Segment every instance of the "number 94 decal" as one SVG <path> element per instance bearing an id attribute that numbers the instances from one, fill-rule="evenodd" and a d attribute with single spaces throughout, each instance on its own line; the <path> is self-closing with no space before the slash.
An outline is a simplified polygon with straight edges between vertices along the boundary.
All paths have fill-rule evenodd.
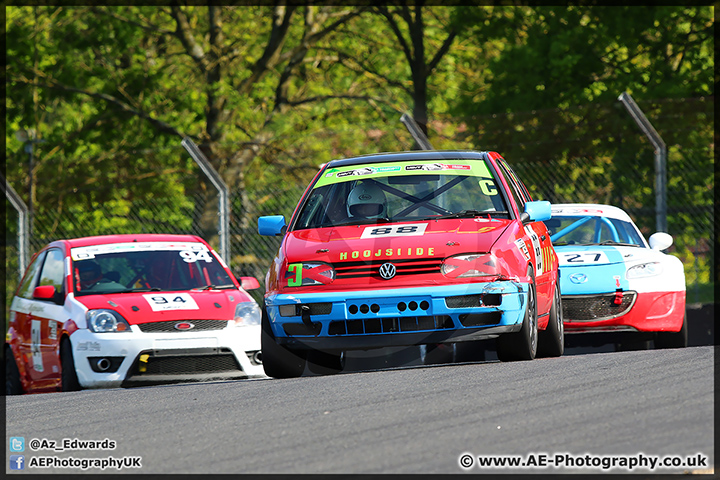
<path id="1" fill-rule="evenodd" d="M 202 260 L 210 264 L 213 260 L 208 250 L 199 251 L 183 250 L 178 253 L 186 263 L 194 263 L 198 261 L 198 260 Z"/>
<path id="2" fill-rule="evenodd" d="M 182 310 L 198 310 L 199 308 L 192 296 L 186 293 L 179 293 L 163 294 L 159 293 L 157 294 L 149 294 L 143 295 L 153 311 Z"/>

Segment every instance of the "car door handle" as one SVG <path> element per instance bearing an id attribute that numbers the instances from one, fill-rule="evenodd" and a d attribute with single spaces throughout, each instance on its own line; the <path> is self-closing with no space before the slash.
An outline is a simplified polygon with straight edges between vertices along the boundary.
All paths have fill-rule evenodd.
<path id="1" fill-rule="evenodd" d="M 546 236 L 544 235 L 542 235 L 541 238 L 542 241 L 545 241 L 546 240 Z"/>

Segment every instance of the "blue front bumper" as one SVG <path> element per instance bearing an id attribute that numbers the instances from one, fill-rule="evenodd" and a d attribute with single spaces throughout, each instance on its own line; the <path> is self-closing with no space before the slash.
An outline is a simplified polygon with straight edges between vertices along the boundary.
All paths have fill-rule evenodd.
<path id="1" fill-rule="evenodd" d="M 500 334 L 520 330 L 524 315 L 529 285 L 510 281 L 443 286 L 340 292 L 322 292 L 293 295 L 284 294 L 267 296 L 265 302 L 270 324 L 277 343 L 298 348 L 329 349 L 363 349 L 381 347 L 464 341 L 491 338 Z"/>

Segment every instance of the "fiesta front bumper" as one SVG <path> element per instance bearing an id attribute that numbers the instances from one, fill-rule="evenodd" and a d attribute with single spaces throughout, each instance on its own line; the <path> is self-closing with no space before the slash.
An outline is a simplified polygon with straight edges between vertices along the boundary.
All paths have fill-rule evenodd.
<path id="1" fill-rule="evenodd" d="M 130 332 L 95 333 L 85 329 L 76 330 L 70 337 L 78 380 L 82 388 L 106 388 L 190 381 L 237 378 L 264 377 L 264 370 L 259 362 L 260 340 L 260 327 L 256 325 L 251 326 L 233 327 L 218 330 L 190 333 L 142 333 L 137 325 L 133 325 Z"/>
<path id="2" fill-rule="evenodd" d="M 270 325 L 277 343 L 295 348 L 344 350 L 440 343 L 449 343 L 493 338 L 501 334 L 517 331 L 522 327 L 529 285 L 512 281 L 491 282 L 444 286 L 338 292 L 325 291 L 292 295 L 286 294 L 269 295 L 264 301 Z"/>

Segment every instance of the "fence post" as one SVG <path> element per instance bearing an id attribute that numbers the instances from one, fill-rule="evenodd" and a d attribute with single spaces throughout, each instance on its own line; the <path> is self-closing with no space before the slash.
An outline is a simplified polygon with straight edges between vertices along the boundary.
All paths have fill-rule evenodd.
<path id="1" fill-rule="evenodd" d="M 18 239 L 19 277 L 21 279 L 27 265 L 29 248 L 29 209 L 13 188 L 7 181 L 4 176 L 0 173 L 3 187 L 6 197 L 11 203 L 18 213 Z"/>
<path id="2" fill-rule="evenodd" d="M 197 146 L 189 137 L 184 137 L 182 141 L 182 145 L 188 152 L 218 191 L 219 195 L 219 239 L 220 243 L 219 250 L 220 255 L 228 266 L 230 266 L 231 259 L 229 243 L 229 216 L 230 212 L 229 201 L 228 187 L 217 172 Z"/>
<path id="3" fill-rule="evenodd" d="M 411 115 L 407 113 L 403 113 L 400 120 L 406 127 L 416 142 L 422 150 L 433 150 L 433 148 L 429 141 L 427 137 Z"/>
<path id="4" fill-rule="evenodd" d="M 623 104 L 633 119 L 650 141 L 655 148 L 655 188 L 656 210 L 656 229 L 660 232 L 667 232 L 667 148 L 665 143 L 652 125 L 637 105 L 629 93 L 624 92 L 617 98 Z"/>

